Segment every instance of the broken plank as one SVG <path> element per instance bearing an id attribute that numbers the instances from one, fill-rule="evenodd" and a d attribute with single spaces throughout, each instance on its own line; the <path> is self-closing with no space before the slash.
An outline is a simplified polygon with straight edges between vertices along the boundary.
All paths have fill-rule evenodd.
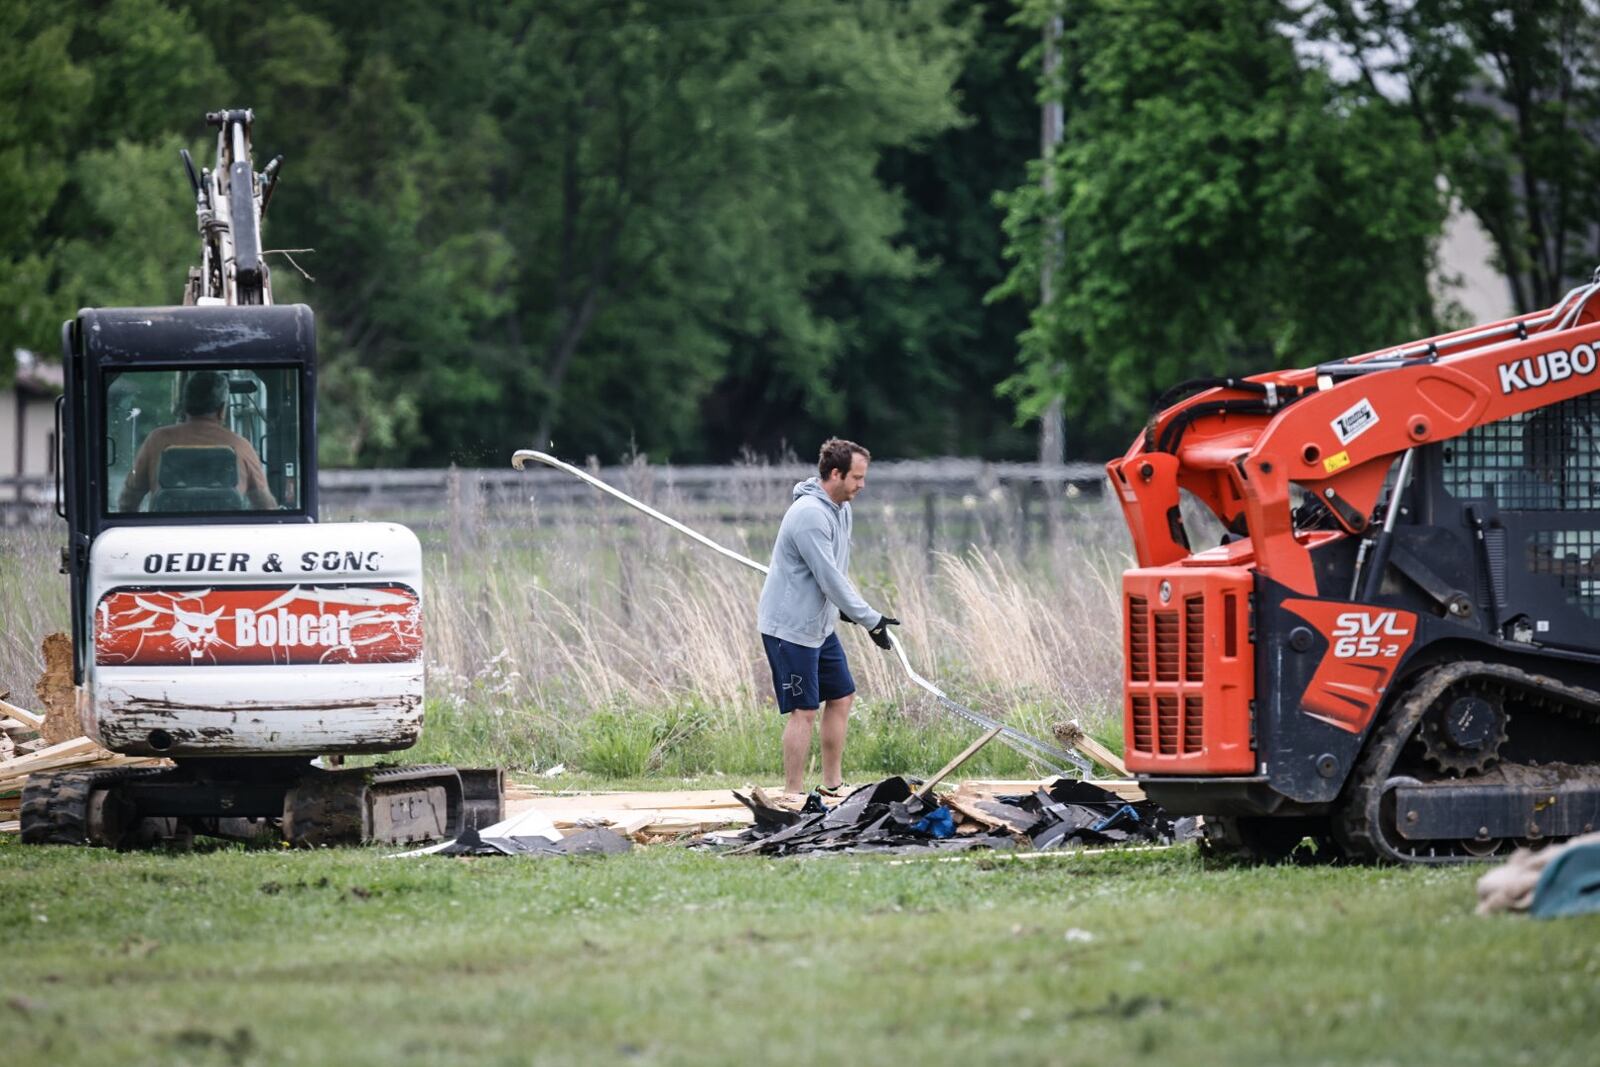
<path id="1" fill-rule="evenodd" d="M 995 726 L 974 741 L 917 789 L 914 795 L 925 800 L 937 785 L 962 765 L 1004 730 L 1004 726 Z"/>
<path id="2" fill-rule="evenodd" d="M 17 773 L 8 769 L 0 771 L 0 794 L 22 789 L 30 775 L 58 771 L 127 766 L 140 766 L 159 767 L 170 766 L 169 762 L 160 758 L 114 755 L 103 751 L 97 753 L 92 751 L 58 759 L 45 766 L 35 766 Z"/>
<path id="3" fill-rule="evenodd" d="M 21 773 L 29 773 L 48 768 L 59 760 L 76 758 L 87 753 L 98 753 L 106 757 L 114 755 L 89 738 L 82 736 L 52 745 L 27 755 L 0 762 L 0 776 L 9 776 Z"/>
<path id="4" fill-rule="evenodd" d="M 963 816 L 988 828 L 1009 830 L 1015 833 L 1027 833 L 1039 818 L 1019 809 L 1013 818 L 1009 813 L 1003 814 L 998 809 L 1005 806 L 996 804 L 981 807 L 978 799 L 970 796 L 964 797 L 958 794 L 946 794 L 941 798 L 944 803 Z"/>
<path id="5" fill-rule="evenodd" d="M 1089 735 L 1085 734 L 1074 744 L 1078 751 L 1121 777 L 1126 778 L 1129 772 L 1121 758 Z"/>
<path id="6" fill-rule="evenodd" d="M 11 719 L 15 719 L 36 731 L 44 725 L 45 716 L 24 709 L 4 700 L 0 700 L 0 713 Z"/>
<path id="7" fill-rule="evenodd" d="M 1078 721 L 1078 719 L 1057 723 L 1052 727 L 1052 734 L 1059 743 L 1075 748 L 1082 754 L 1088 757 L 1121 777 L 1127 777 L 1129 772 L 1121 757 L 1091 737 Z"/>

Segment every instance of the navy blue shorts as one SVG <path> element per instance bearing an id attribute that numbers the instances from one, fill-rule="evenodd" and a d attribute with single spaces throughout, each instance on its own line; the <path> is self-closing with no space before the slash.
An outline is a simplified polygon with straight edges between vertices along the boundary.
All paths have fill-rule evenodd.
<path id="1" fill-rule="evenodd" d="M 763 634 L 762 639 L 772 672 L 774 689 L 781 715 L 797 709 L 806 710 L 819 708 L 823 702 L 848 696 L 855 692 L 855 683 L 850 673 L 846 655 L 836 634 L 830 634 L 819 648 L 813 648 Z"/>

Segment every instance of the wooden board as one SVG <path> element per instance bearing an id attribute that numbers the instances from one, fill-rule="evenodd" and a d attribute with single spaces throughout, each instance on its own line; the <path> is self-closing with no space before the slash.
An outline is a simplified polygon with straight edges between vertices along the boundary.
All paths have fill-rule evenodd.
<path id="1" fill-rule="evenodd" d="M 951 774 L 1003 731 L 1004 727 L 996 726 L 975 740 L 915 791 L 914 795 L 920 798 L 927 798 L 938 784 Z"/>
<path id="2" fill-rule="evenodd" d="M 0 700 L 0 713 L 8 718 L 17 720 L 31 729 L 36 730 L 43 726 L 45 717 L 17 706 L 4 700 Z"/>
<path id="3" fill-rule="evenodd" d="M 506 817 L 534 810 L 549 817 L 557 828 L 570 833 L 587 825 L 606 825 L 641 843 L 663 841 L 731 826 L 742 827 L 754 821 L 748 809 L 733 797 L 732 790 L 697 790 L 614 793 L 542 794 L 514 784 L 506 790 Z"/>
<path id="4" fill-rule="evenodd" d="M 967 820 L 978 824 L 985 829 L 1004 828 L 1017 833 L 1023 832 L 1035 819 L 1019 811 L 1017 820 L 1002 819 L 998 815 L 977 806 L 974 795 L 963 796 L 958 793 L 942 795 L 941 800 L 953 810 L 959 813 Z"/>
<path id="5" fill-rule="evenodd" d="M 1074 743 L 1079 752 L 1122 777 L 1128 776 L 1128 770 L 1120 757 L 1091 737 L 1084 735 Z"/>
<path id="6" fill-rule="evenodd" d="M 86 754 L 91 754 L 93 758 L 109 758 L 112 754 L 87 737 L 81 736 L 54 744 L 27 755 L 0 762 L 0 778 L 50 769 L 55 763 L 64 760 L 74 760 Z"/>
<path id="7" fill-rule="evenodd" d="M 958 791 L 971 795 L 1013 795 L 1029 793 L 1041 788 L 1047 789 L 1056 778 L 1038 780 L 972 780 L 958 784 Z M 1146 797 L 1137 781 L 1130 779 L 1085 779 L 1088 783 L 1107 790 L 1130 802 L 1143 801 Z"/>
<path id="8" fill-rule="evenodd" d="M 0 794 L 20 790 L 31 774 L 68 769 L 94 767 L 111 767 L 137 765 L 152 766 L 169 766 L 168 761 L 156 758 L 120 755 L 109 752 L 88 738 L 80 737 L 26 756 L 17 757 L 0 763 Z"/>

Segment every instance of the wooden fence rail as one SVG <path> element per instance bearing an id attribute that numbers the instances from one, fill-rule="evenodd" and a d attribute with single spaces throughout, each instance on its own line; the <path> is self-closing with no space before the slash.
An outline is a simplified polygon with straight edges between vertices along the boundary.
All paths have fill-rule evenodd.
<path id="1" fill-rule="evenodd" d="M 423 527 L 526 520 L 536 511 L 541 522 L 560 522 L 590 512 L 599 496 L 593 489 L 562 473 L 538 468 L 520 472 L 508 468 L 325 470 L 319 476 L 320 511 L 324 521 L 390 518 Z M 1028 514 L 1044 501 L 1100 491 L 1105 469 L 1096 463 L 1074 463 L 1054 466 L 959 459 L 873 462 L 866 501 L 875 506 L 912 504 L 929 512 L 1006 501 Z M 794 483 L 815 472 L 806 465 L 659 466 L 640 464 L 592 468 L 599 476 L 635 496 L 681 509 L 685 518 L 727 522 L 762 521 L 781 513 Z M 55 522 L 54 481 L 50 476 L 0 476 L 0 526 L 35 525 Z"/>

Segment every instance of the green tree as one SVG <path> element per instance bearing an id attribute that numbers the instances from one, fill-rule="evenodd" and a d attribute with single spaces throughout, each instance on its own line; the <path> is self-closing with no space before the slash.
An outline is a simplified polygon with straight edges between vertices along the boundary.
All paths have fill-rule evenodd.
<path id="1" fill-rule="evenodd" d="M 57 239 L 44 224 L 68 180 L 73 136 L 91 99 L 92 83 L 89 72 L 72 61 L 69 51 L 71 24 L 54 16 L 54 4 L 10 2 L 0 6 L 0 206 L 0 331 L 0 382 L 8 381 L 13 371 L 11 352 L 16 346 L 51 352 L 60 317 L 49 295 L 49 278 Z"/>
<path id="2" fill-rule="evenodd" d="M 172 303 L 178 296 L 193 252 L 192 205 L 183 185 L 176 152 L 205 108 L 221 83 L 210 48 L 186 15 L 155 0 L 114 0 L 102 6 L 8 3 L 0 11 L 0 201 L 6 205 L 0 228 L 0 348 L 26 346 L 54 356 L 61 321 L 85 305 Z"/>
<path id="3" fill-rule="evenodd" d="M 1055 299 L 1035 312 L 1022 340 L 1022 366 L 1006 385 L 1023 415 L 1035 415 L 1057 395 L 1075 419 L 1076 447 L 1100 454 L 1123 447 L 1158 391 L 1191 376 L 1259 371 L 1349 355 L 1425 332 L 1434 326 L 1428 278 L 1444 213 L 1432 159 L 1412 118 L 1359 87 L 1340 88 L 1300 55 L 1287 31 L 1294 13 L 1276 0 L 1093 0 L 1067 5 L 1039 0 L 1024 7 L 1024 21 L 1036 29 L 1051 17 L 1063 18 L 1059 75 L 1043 93 L 1065 104 L 1064 144 L 1007 198 L 1009 250 L 1016 262 L 999 295 L 1035 295 L 1044 256 L 1056 256 Z M 1048 192 L 1041 181 L 1047 167 L 1054 179 Z"/>
<path id="4" fill-rule="evenodd" d="M 307 300 L 319 314 L 322 455 L 327 463 L 498 462 L 509 448 L 543 437 L 567 452 L 615 456 L 635 447 L 678 458 L 726 458 L 737 449 L 861 424 L 891 454 L 984 439 L 996 405 L 960 403 L 991 376 L 1004 348 L 984 343 L 980 360 L 961 350 L 999 320 L 976 299 L 994 259 L 994 232 L 980 216 L 993 183 L 981 139 L 940 138 L 963 122 L 954 90 L 975 27 L 970 0 L 914 4 L 825 0 L 792 8 L 765 0 L 525 0 L 493 6 L 396 0 L 378 21 L 356 5 L 310 0 L 251 10 L 216 0 L 115 0 L 6 8 L 9 92 L 0 110 L 0 190 L 16 208 L 5 219 L 0 313 L 16 339 L 50 352 L 59 322 L 80 305 L 172 302 L 195 252 L 192 207 L 175 152 L 189 146 L 203 166 L 213 155 L 201 115 L 220 106 L 254 107 L 258 164 L 281 150 L 288 160 L 265 227 L 268 248 L 313 248 L 311 254 L 271 257 L 278 300 Z M 983 93 L 1008 74 L 992 65 L 965 80 L 981 128 L 991 120 Z M 991 173 L 1021 165 L 1015 145 Z"/>
<path id="5" fill-rule="evenodd" d="M 1589 279 L 1600 259 L 1600 148 L 1595 133 L 1600 117 L 1600 14 L 1592 0 L 1544 0 L 1538 3 L 1479 0 L 1323 0 L 1314 6 L 1311 27 L 1318 38 L 1333 43 L 1352 64 L 1356 79 L 1369 95 L 1384 93 L 1400 101 L 1414 117 L 1454 195 L 1476 216 L 1493 242 L 1517 308 L 1524 312 L 1551 305 L 1572 282 Z"/>
<path id="6" fill-rule="evenodd" d="M 1011 22 L 1012 4 L 1003 0 L 965 0 L 952 5 L 947 17 L 973 35 L 954 89 L 964 120 L 926 142 L 885 150 L 877 167 L 878 181 L 904 195 L 903 225 L 895 242 L 916 256 L 917 269 L 904 275 L 869 279 L 842 276 L 823 293 L 821 306 L 841 327 L 844 349 L 828 376 L 829 387 L 841 395 L 840 409 L 811 410 L 774 382 L 775 368 L 754 359 L 723 379 L 702 407 L 708 454 L 723 458 L 749 447 L 771 455 L 788 444 L 803 452 L 827 435 L 846 432 L 886 455 L 982 455 L 992 459 L 1029 458 L 1037 451 L 1033 433 L 1013 425 L 1013 405 L 993 390 L 1015 365 L 1017 336 L 1025 327 L 1032 298 L 985 301 L 982 297 L 1005 277 L 1001 208 L 993 202 L 995 191 L 1018 186 L 1038 152 L 1039 112 L 1033 78 L 1020 67 L 1038 34 Z"/>
<path id="7" fill-rule="evenodd" d="M 305 0 L 246 17 L 223 3 L 201 3 L 197 16 L 238 86 L 248 88 L 267 140 L 294 145 L 269 226 L 269 243 L 318 249 L 303 261 L 315 283 L 274 277 L 317 307 L 335 405 L 358 404 L 329 421 L 329 453 L 368 462 L 497 462 L 513 446 L 553 438 L 564 452 L 616 455 L 632 447 L 678 457 L 703 455 L 702 404 L 719 382 L 758 372 L 792 409 L 836 414 L 842 409 L 831 375 L 848 341 L 826 298 L 833 286 L 912 276 L 918 258 L 897 243 L 903 198 L 874 174 L 883 151 L 933 136 L 959 119 L 951 89 L 968 35 L 938 4 L 820 2 L 793 9 L 765 2 L 529 0 L 502 5 L 391 3 L 381 21 L 332 0 Z"/>
<path id="8" fill-rule="evenodd" d="M 516 244 L 546 252 L 523 277 L 521 336 L 536 341 L 528 396 L 540 416 L 534 434 L 614 453 L 631 444 L 681 455 L 699 447 L 704 400 L 718 382 L 761 379 L 767 404 L 826 419 L 844 414 L 835 371 L 848 346 L 844 321 L 830 313 L 826 295 L 839 284 L 869 285 L 915 274 L 917 257 L 897 241 L 904 199 L 874 173 L 884 151 L 933 136 L 959 119 L 951 92 L 967 31 L 944 17 L 943 4 L 809 4 L 793 11 L 764 4 L 689 3 L 620 5 L 601 14 L 580 2 L 555 24 L 546 4 L 518 69 L 528 81 L 515 84 L 518 127 L 550 131 L 526 142 L 519 172 L 548 193 Z"/>

